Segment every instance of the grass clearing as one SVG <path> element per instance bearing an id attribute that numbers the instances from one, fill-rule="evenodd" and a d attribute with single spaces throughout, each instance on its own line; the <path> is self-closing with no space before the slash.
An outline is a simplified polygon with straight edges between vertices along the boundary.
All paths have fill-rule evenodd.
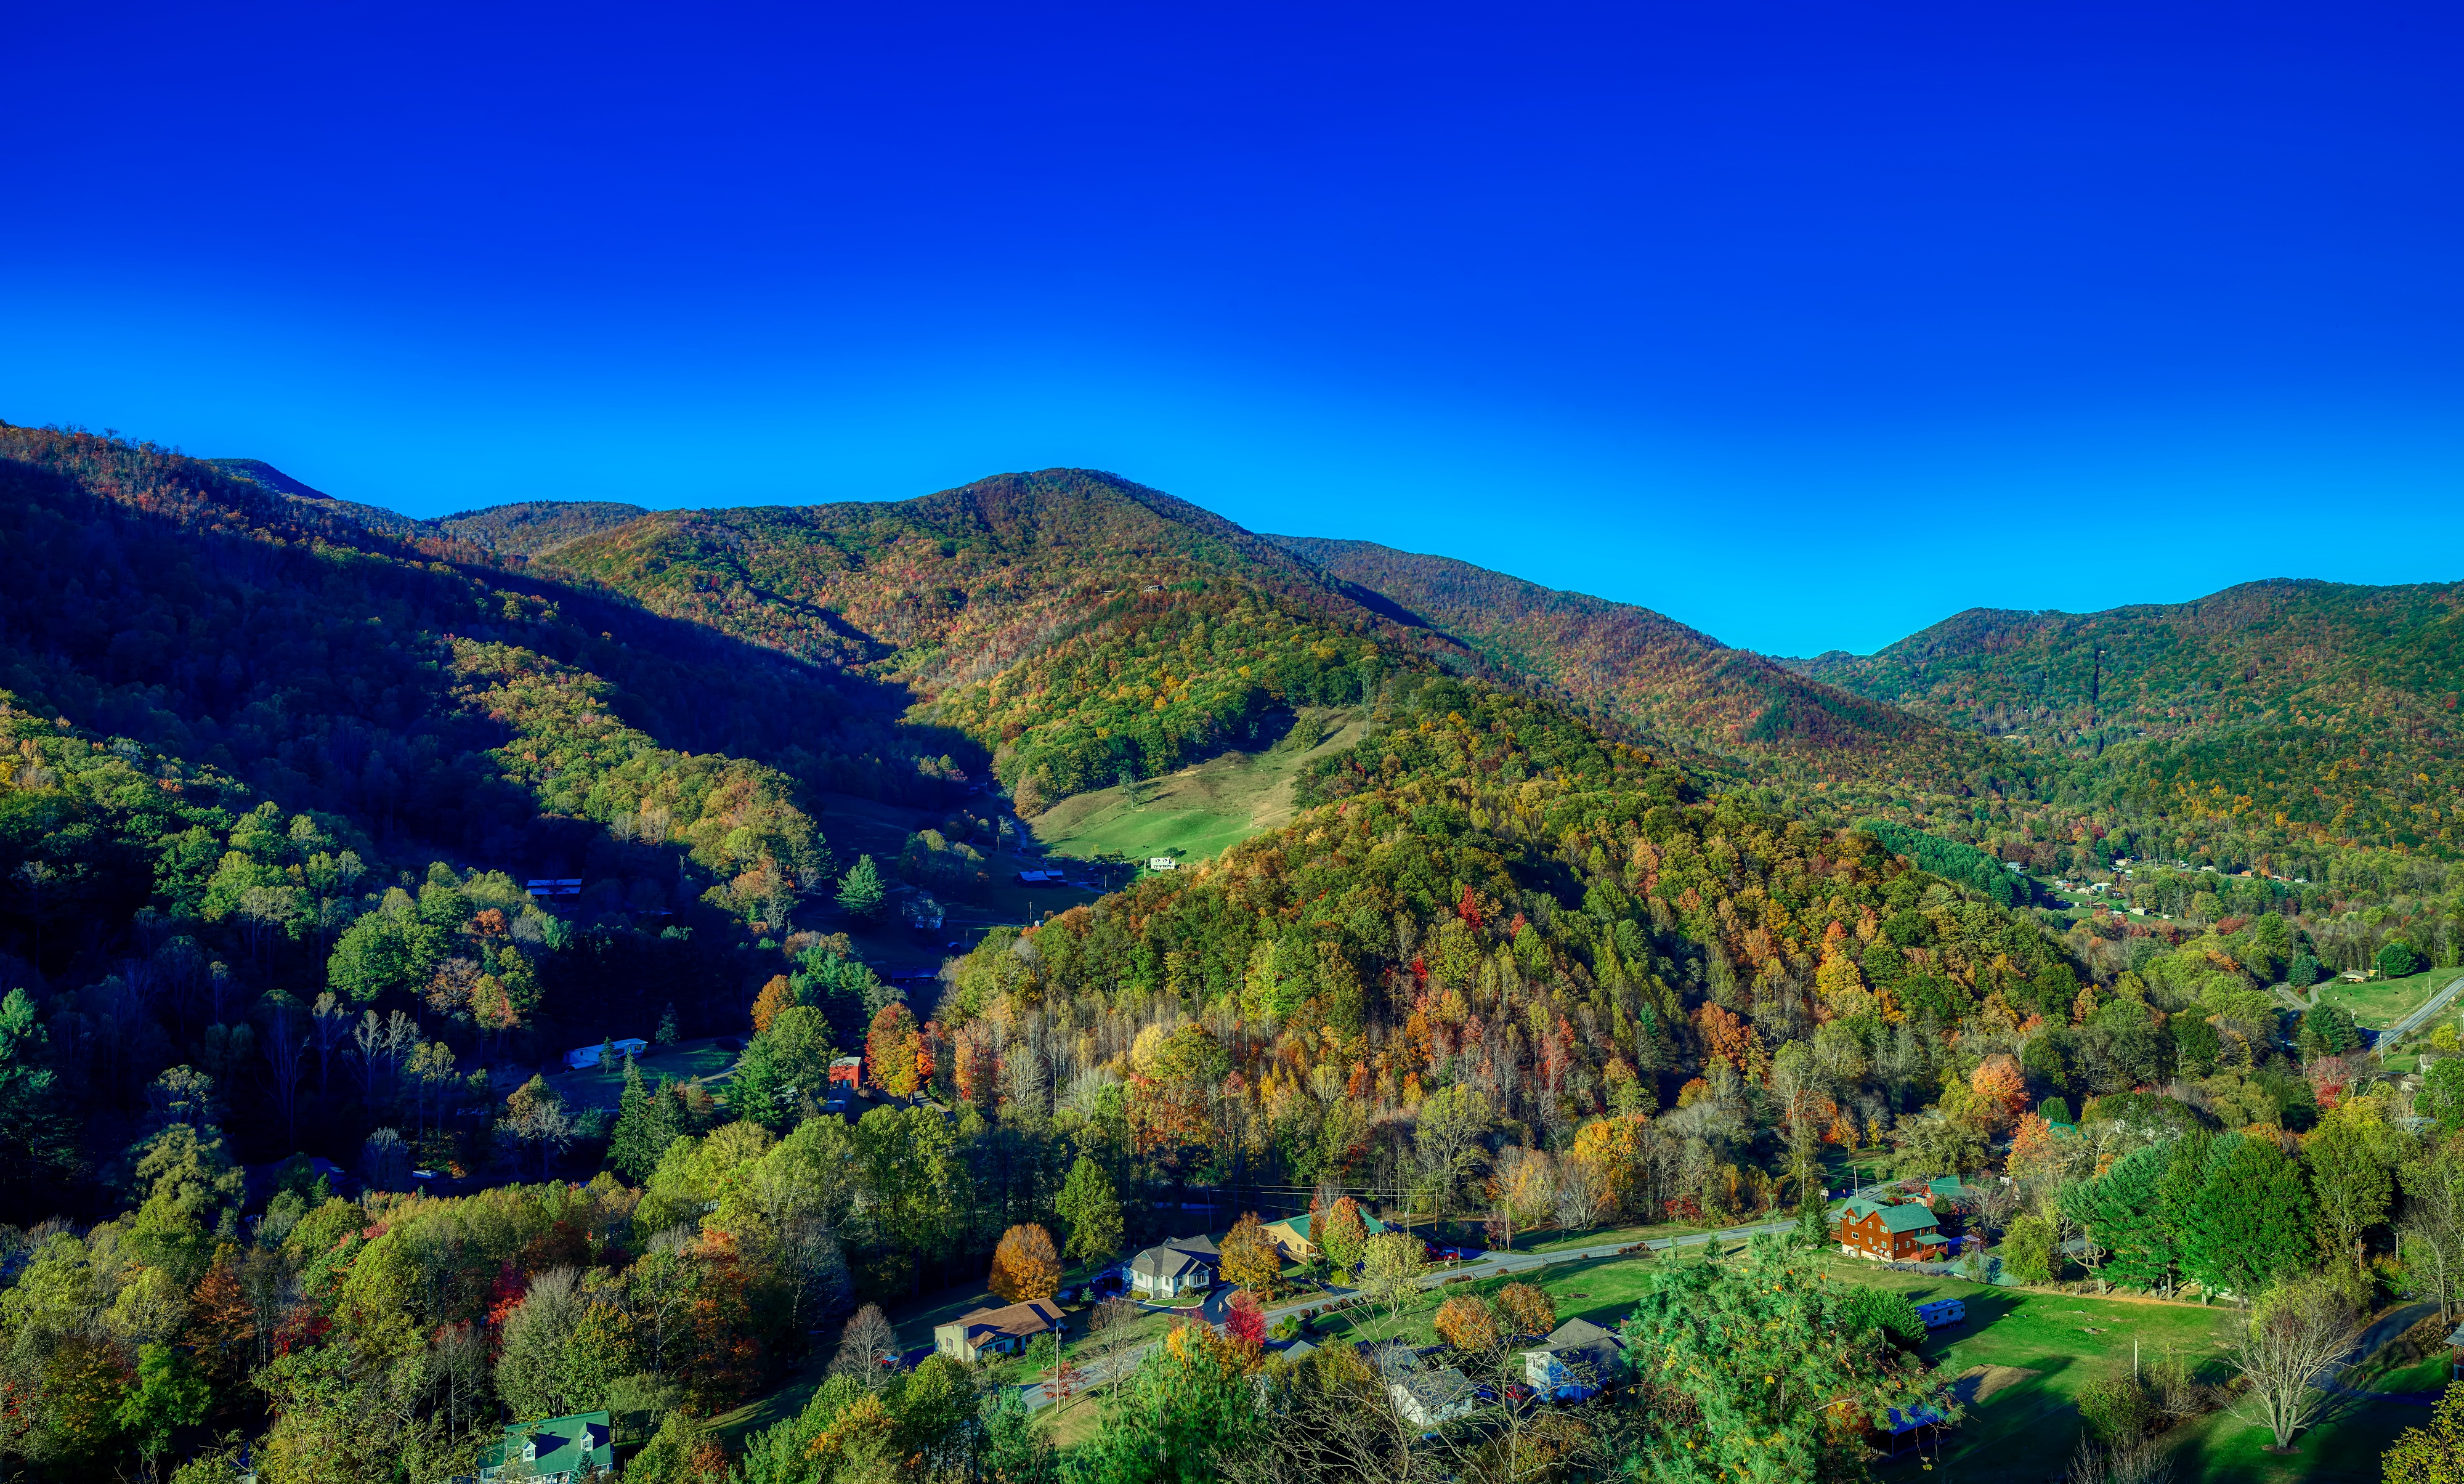
<path id="1" fill-rule="evenodd" d="M 1288 823 L 1296 812 L 1292 791 L 1298 771 L 1308 761 L 1353 745 L 1365 732 L 1365 720 L 1349 710 L 1304 708 L 1294 725 L 1325 730 L 1324 739 L 1308 748 L 1272 748 L 1251 753 L 1228 752 L 1162 778 L 1074 795 L 1052 806 L 1030 824 L 1039 841 L 1055 853 L 1086 857 L 1114 853 L 1134 860 L 1169 854 L 1192 863 L 1208 859 L 1255 833 Z"/>
<path id="2" fill-rule="evenodd" d="M 1968 1322 L 1931 1335 L 1919 1352 L 1947 1378 L 1953 1378 L 1969 1416 L 1945 1443 L 1940 1461 L 1959 1479 L 2034 1484 L 2065 1468 L 2081 1431 L 2075 1398 L 2095 1375 L 2131 1364 L 2134 1341 L 2143 1360 L 2172 1351 L 2211 1364 L 2230 1315 L 2222 1309 L 1999 1289 L 1922 1274 L 1897 1273 L 1842 1256 L 1825 1259 L 1829 1272 L 1842 1282 L 1903 1293 L 1914 1302 L 1959 1296 L 1968 1304 Z M 1882 1471 L 1889 1477 L 1921 1473 L 1918 1462 L 1904 1460 Z"/>
<path id="3" fill-rule="evenodd" d="M 662 1074 L 679 1082 L 701 1082 L 709 1086 L 722 1080 L 733 1066 L 738 1052 L 719 1047 L 720 1037 L 706 1037 L 650 1049 L 636 1059 L 646 1081 L 654 1085 Z M 615 1108 L 619 1103 L 624 1084 L 624 1057 L 620 1054 L 608 1065 L 556 1074 L 547 1080 L 572 1108 L 592 1107 Z"/>
<path id="4" fill-rule="evenodd" d="M 2398 979 L 2365 981 L 2358 984 L 2335 980 L 2319 986 L 2319 1004 L 2342 1007 L 2350 1011 L 2359 1025 L 2374 1030 L 2389 1026 L 2410 1013 L 2457 976 L 2457 969 L 2431 969 Z"/>
<path id="5" fill-rule="evenodd" d="M 2293 1453 L 2279 1455 L 2264 1451 L 2272 1434 L 2222 1411 L 2191 1420 L 2167 1435 L 2171 1444 L 2176 1484 L 2377 1484 L 2382 1477 L 2381 1455 L 2404 1429 L 2427 1424 L 2430 1408 L 2385 1402 L 2343 1400 L 2298 1438 Z"/>

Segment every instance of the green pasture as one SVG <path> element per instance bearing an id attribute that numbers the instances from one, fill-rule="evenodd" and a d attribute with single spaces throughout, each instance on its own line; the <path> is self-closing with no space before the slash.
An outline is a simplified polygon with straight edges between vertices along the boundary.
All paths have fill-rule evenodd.
<path id="1" fill-rule="evenodd" d="M 2323 1006 L 2338 1006 L 2351 1011 L 2357 1024 L 2376 1030 L 2392 1024 L 2417 1008 L 2464 970 L 2441 967 L 2396 979 L 2346 983 L 2338 979 L 2320 986 L 2318 1003 Z"/>
<path id="2" fill-rule="evenodd" d="M 716 1083 L 733 1066 L 737 1052 L 719 1049 L 717 1037 L 683 1041 L 672 1046 L 654 1046 L 636 1059 L 647 1082 L 654 1084 L 662 1074 L 679 1082 Z M 571 1108 L 618 1106 L 624 1083 L 624 1057 L 619 1054 L 601 1067 L 558 1073 L 547 1079 Z"/>
<path id="3" fill-rule="evenodd" d="M 1227 752 L 1165 777 L 1078 794 L 1053 805 L 1030 824 L 1037 837 L 1054 854 L 1084 857 L 1116 853 L 1137 862 L 1168 853 L 1189 864 L 1210 859 L 1252 834 L 1288 823 L 1296 812 L 1292 786 L 1307 761 L 1353 745 L 1366 724 L 1352 712 L 1308 708 L 1294 724 L 1325 731 L 1325 738 L 1309 748 L 1279 747 L 1254 752 Z"/>

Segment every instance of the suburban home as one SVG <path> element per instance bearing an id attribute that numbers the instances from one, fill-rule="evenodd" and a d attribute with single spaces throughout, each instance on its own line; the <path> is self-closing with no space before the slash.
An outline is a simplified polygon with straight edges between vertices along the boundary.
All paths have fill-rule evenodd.
<path id="1" fill-rule="evenodd" d="M 1471 1413 L 1478 1396 L 1470 1381 L 1459 1370 L 1452 1367 L 1419 1369 L 1390 1380 L 1389 1394 L 1398 1414 L 1418 1428 L 1433 1429 Z"/>
<path id="2" fill-rule="evenodd" d="M 594 1044 L 569 1052 L 566 1060 L 569 1069 L 578 1070 L 600 1065 L 605 1048 L 602 1044 Z M 640 1038 L 629 1037 L 612 1041 L 613 1052 L 619 1056 L 638 1056 L 649 1051 L 649 1042 Z"/>
<path id="3" fill-rule="evenodd" d="M 1587 1320 L 1572 1318 L 1551 1333 L 1541 1346 L 1523 1351 L 1526 1382 L 1541 1394 L 1562 1400 L 1581 1400 L 1595 1394 L 1616 1376 L 1623 1342 L 1614 1332 Z"/>
<path id="4" fill-rule="evenodd" d="M 1833 1213 L 1836 1234 L 1843 1252 L 1849 1255 L 1894 1261 L 1928 1260 L 1944 1252 L 1948 1241 L 1940 1231 L 1937 1217 L 1922 1204 L 1885 1204 L 1859 1196 L 1847 1202 Z"/>
<path id="5" fill-rule="evenodd" d="M 589 1462 L 604 1475 L 612 1473 L 614 1456 L 608 1412 L 597 1411 L 505 1427 L 505 1439 L 481 1452 L 477 1479 L 483 1484 L 493 1484 L 516 1462 L 522 1464 L 516 1476 L 544 1484 L 568 1484 Z"/>
<path id="6" fill-rule="evenodd" d="M 850 1093 L 861 1092 L 863 1080 L 863 1058 L 860 1054 L 835 1057 L 828 1067 L 827 1082 L 830 1089 L 834 1091 L 842 1087 Z"/>
<path id="7" fill-rule="evenodd" d="M 1267 1224 L 1262 1229 L 1265 1235 L 1273 1242 L 1288 1262 L 1308 1262 L 1316 1255 L 1317 1249 L 1311 1235 L 1312 1215 L 1303 1215 Z M 1388 1229 L 1385 1224 L 1364 1213 L 1363 1219 L 1366 1234 L 1376 1235 Z"/>
<path id="8" fill-rule="evenodd" d="M 1177 871 L 1179 863 L 1172 856 L 1151 857 L 1148 863 L 1148 870 L 1155 872 L 1164 872 Z"/>
<path id="9" fill-rule="evenodd" d="M 1282 1359 L 1287 1362 L 1298 1363 L 1316 1352 L 1319 1347 L 1305 1339 L 1295 1339 L 1287 1343 L 1279 1353 Z"/>
<path id="10" fill-rule="evenodd" d="M 1188 1294 L 1204 1292 L 1215 1286 L 1221 1251 L 1207 1235 L 1171 1239 L 1135 1254 L 1130 1265 L 1130 1285 L 1133 1295 L 1152 1300 L 1170 1300 Z"/>
<path id="11" fill-rule="evenodd" d="M 935 1352 L 965 1362 L 975 1362 L 986 1354 L 1021 1352 L 1034 1336 L 1048 1332 L 1058 1334 L 1066 1330 L 1066 1318 L 1058 1306 L 1049 1300 L 1035 1300 L 996 1308 L 984 1308 L 968 1313 L 956 1321 L 935 1327 Z"/>

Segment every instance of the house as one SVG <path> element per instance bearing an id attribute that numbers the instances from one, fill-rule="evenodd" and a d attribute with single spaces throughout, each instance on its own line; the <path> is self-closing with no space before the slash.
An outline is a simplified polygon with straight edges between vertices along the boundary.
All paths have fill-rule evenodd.
<path id="1" fill-rule="evenodd" d="M 1924 1190 L 1915 1198 L 1930 1209 L 1938 1209 L 1947 1205 L 1956 1207 L 1967 1191 L 1964 1184 L 1956 1175 L 1930 1179 Z"/>
<path id="2" fill-rule="evenodd" d="M 1065 884 L 1066 878 L 1064 873 L 1057 869 L 1040 869 L 1036 870 L 1021 870 L 1016 875 L 1017 883 L 1023 886 L 1057 886 Z"/>
<path id="3" fill-rule="evenodd" d="M 1523 1351 L 1526 1382 L 1539 1393 L 1561 1400 L 1582 1400 L 1597 1393 L 1616 1374 L 1623 1342 L 1614 1332 L 1581 1318 L 1572 1318 L 1551 1333 L 1541 1346 Z"/>
<path id="4" fill-rule="evenodd" d="M 1316 1254 L 1317 1249 L 1310 1235 L 1313 1216 L 1307 1214 L 1267 1224 L 1261 1229 L 1289 1262 L 1308 1262 Z M 1363 1213 L 1365 1233 L 1375 1235 L 1389 1229 L 1384 1223 Z"/>
<path id="5" fill-rule="evenodd" d="M 1206 1291 L 1215 1285 L 1221 1253 L 1212 1240 L 1203 1235 L 1170 1240 L 1135 1254 L 1130 1265 L 1131 1292 L 1143 1298 L 1167 1301 L 1190 1293 Z"/>
<path id="6" fill-rule="evenodd" d="M 1416 1370 L 1389 1381 L 1389 1396 L 1398 1414 L 1419 1428 L 1432 1430 L 1447 1422 L 1470 1415 L 1478 1397 L 1475 1388 L 1460 1370 L 1450 1367 Z"/>
<path id="7" fill-rule="evenodd" d="M 935 1348 L 937 1353 L 972 1362 L 988 1354 L 1020 1352 L 1034 1336 L 1048 1332 L 1058 1334 L 1066 1330 L 1066 1318 L 1057 1304 L 1040 1299 L 996 1308 L 979 1309 L 935 1328 Z"/>
<path id="8" fill-rule="evenodd" d="M 599 1066 L 605 1047 L 600 1043 L 569 1051 L 566 1059 L 569 1070 L 578 1070 Z M 614 1053 L 620 1056 L 639 1056 L 649 1051 L 649 1043 L 641 1038 L 630 1037 L 613 1040 L 612 1047 Z"/>
<path id="9" fill-rule="evenodd" d="M 1943 1252 L 1947 1244 L 1931 1210 L 1916 1203 L 1886 1205 L 1861 1196 L 1848 1201 L 1832 1213 L 1836 1235 L 1845 1254 L 1894 1261 L 1927 1260 Z"/>
<path id="10" fill-rule="evenodd" d="M 481 1484 L 492 1484 L 517 1461 L 523 1466 L 516 1476 L 544 1484 L 568 1484 L 588 1461 L 604 1475 L 612 1473 L 614 1457 L 608 1411 L 597 1411 L 505 1427 L 505 1440 L 487 1449 L 480 1455 L 477 1477 Z"/>
<path id="11" fill-rule="evenodd" d="M 1178 863 L 1173 856 L 1157 856 L 1149 858 L 1148 867 L 1149 871 L 1161 872 L 1177 871 Z"/>
<path id="12" fill-rule="evenodd" d="M 524 887 L 527 895 L 540 899 L 579 897 L 583 883 L 580 878 L 539 878 L 527 880 Z"/>
<path id="13" fill-rule="evenodd" d="M 2445 1342 L 2451 1351 L 2451 1380 L 2464 1380 L 2464 1324 L 2460 1326 L 2447 1338 Z"/>
<path id="14" fill-rule="evenodd" d="M 1316 1352 L 1319 1347 L 1305 1339 L 1295 1339 L 1287 1343 L 1279 1353 L 1286 1362 L 1298 1363 Z"/>
<path id="15" fill-rule="evenodd" d="M 863 1058 L 860 1054 L 835 1057 L 830 1063 L 827 1074 L 827 1084 L 832 1091 L 844 1086 L 849 1093 L 861 1092 L 863 1080 Z"/>

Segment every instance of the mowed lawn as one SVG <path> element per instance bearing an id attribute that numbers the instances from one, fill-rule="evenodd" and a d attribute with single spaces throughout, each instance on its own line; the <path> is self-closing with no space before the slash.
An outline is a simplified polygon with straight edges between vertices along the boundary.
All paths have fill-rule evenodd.
<path id="1" fill-rule="evenodd" d="M 2075 1399 L 2097 1375 L 2131 1365 L 2134 1342 L 2143 1361 L 2176 1352 L 2220 1375 L 2217 1359 L 2231 1316 L 2222 1309 L 2008 1290 L 1887 1270 L 1846 1257 L 1825 1259 L 1834 1275 L 1846 1282 L 1904 1293 L 1914 1303 L 1953 1296 L 1967 1301 L 1968 1320 L 1930 1336 L 1921 1353 L 1952 1386 L 1968 1415 L 1946 1440 L 1936 1466 L 1953 1479 L 2035 1484 L 2065 1473 L 2082 1429 Z M 1882 1471 L 1891 1477 L 1919 1475 L 1923 1465 L 1911 1457 Z"/>
<path id="2" fill-rule="evenodd" d="M 2387 1027 L 2415 1009 L 2460 974 L 2456 968 L 2436 968 L 2397 979 L 2365 981 L 2359 984 L 2333 980 L 2320 988 L 2319 1004 L 2341 1007 L 2352 1012 L 2357 1024 L 2371 1029 Z"/>
<path id="3" fill-rule="evenodd" d="M 738 1052 L 719 1047 L 720 1037 L 705 1037 L 662 1047 L 654 1046 L 636 1059 L 646 1081 L 653 1084 L 664 1074 L 679 1082 L 702 1081 L 713 1086 L 731 1070 Z M 609 1065 L 555 1074 L 547 1079 L 570 1108 L 618 1107 L 624 1084 L 624 1058 L 620 1052 Z"/>

